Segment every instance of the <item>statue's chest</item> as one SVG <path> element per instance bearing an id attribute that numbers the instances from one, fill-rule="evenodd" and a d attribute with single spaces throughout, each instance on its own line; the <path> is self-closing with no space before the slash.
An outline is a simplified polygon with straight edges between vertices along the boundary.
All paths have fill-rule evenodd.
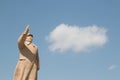
<path id="1" fill-rule="evenodd" d="M 32 54 L 36 54 L 37 52 L 37 50 L 35 46 L 33 45 L 28 45 L 27 47 Z"/>

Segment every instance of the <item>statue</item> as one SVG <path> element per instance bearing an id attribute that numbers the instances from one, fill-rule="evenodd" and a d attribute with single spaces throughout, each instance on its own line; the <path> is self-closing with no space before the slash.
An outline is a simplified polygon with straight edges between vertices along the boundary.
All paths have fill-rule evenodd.
<path id="1" fill-rule="evenodd" d="M 29 33 L 29 24 L 24 31 L 20 36 L 18 39 L 18 46 L 20 53 L 19 59 L 18 61 L 18 65 L 17 63 L 16 68 L 14 74 L 13 80 L 37 80 L 37 74 L 40 67 L 39 57 L 38 53 L 38 49 L 36 45 L 32 43 L 33 37 L 33 35 Z"/>

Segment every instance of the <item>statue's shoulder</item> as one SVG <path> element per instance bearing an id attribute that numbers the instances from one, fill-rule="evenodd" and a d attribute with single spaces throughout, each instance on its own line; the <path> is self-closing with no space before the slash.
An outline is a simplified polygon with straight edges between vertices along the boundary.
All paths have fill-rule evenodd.
<path id="1" fill-rule="evenodd" d="M 33 42 L 32 45 L 36 48 L 38 48 Z"/>

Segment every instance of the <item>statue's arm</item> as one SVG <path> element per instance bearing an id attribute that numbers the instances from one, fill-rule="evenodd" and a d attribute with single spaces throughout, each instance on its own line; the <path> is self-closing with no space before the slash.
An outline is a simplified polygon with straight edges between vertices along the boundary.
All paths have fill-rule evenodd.
<path id="1" fill-rule="evenodd" d="M 18 46 L 21 50 L 24 46 L 24 42 L 29 31 L 29 24 L 28 27 L 27 25 L 25 29 L 18 39 Z"/>
<path id="2" fill-rule="evenodd" d="M 37 51 L 37 65 L 38 71 L 40 68 L 40 62 L 38 50 Z"/>

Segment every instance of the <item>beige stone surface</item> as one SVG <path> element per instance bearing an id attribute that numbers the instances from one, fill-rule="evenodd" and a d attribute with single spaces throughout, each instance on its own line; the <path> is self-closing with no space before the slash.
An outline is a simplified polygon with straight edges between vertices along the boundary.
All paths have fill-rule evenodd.
<path id="1" fill-rule="evenodd" d="M 18 62 L 16 66 L 13 78 L 13 80 L 37 80 L 37 77 L 38 71 L 40 67 L 40 63 L 39 58 L 38 49 L 36 45 L 32 43 L 33 37 L 29 32 L 29 25 L 28 25 L 23 32 L 18 39 L 18 46 L 20 53 Z"/>

